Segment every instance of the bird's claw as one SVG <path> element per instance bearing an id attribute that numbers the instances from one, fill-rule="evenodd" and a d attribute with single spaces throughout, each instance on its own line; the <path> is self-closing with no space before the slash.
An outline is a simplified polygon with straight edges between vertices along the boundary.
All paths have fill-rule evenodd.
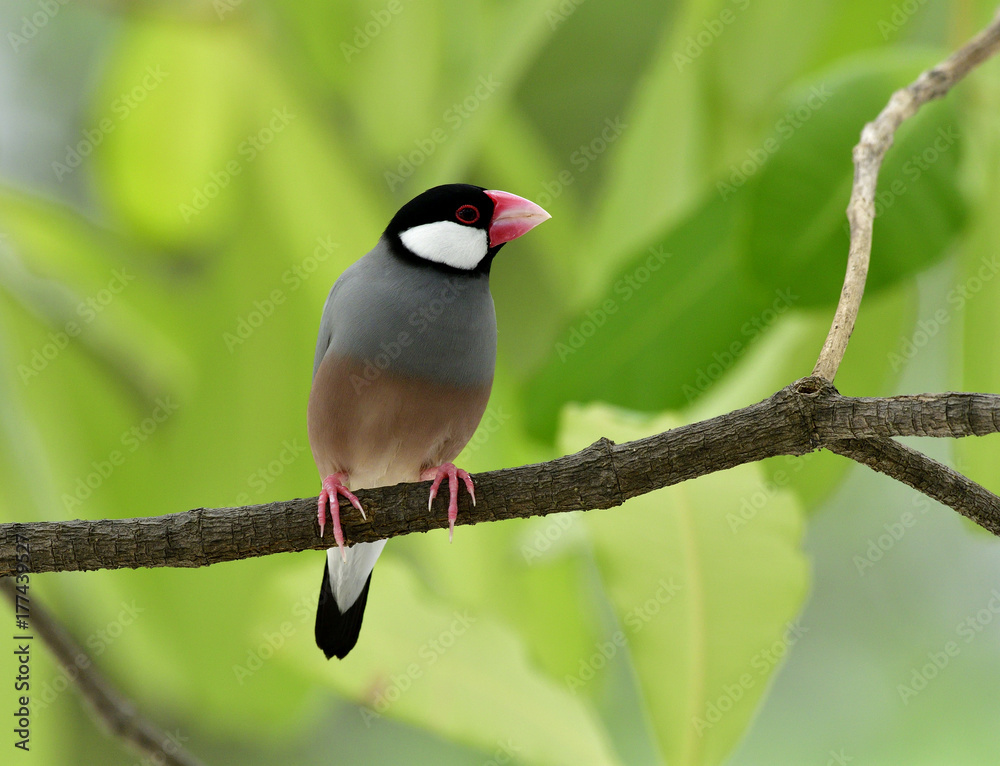
<path id="1" fill-rule="evenodd" d="M 366 514 L 356 496 L 343 484 L 347 477 L 345 473 L 334 473 L 322 480 L 322 488 L 318 501 L 318 520 L 321 538 L 324 536 L 325 528 L 326 511 L 328 506 L 333 525 L 334 539 L 340 551 L 342 558 L 346 563 L 346 553 L 342 528 L 340 520 L 340 512 L 338 495 L 342 496 L 348 500 L 352 506 L 360 512 L 363 518 L 367 520 Z"/>
<path id="2" fill-rule="evenodd" d="M 447 476 L 449 483 L 449 502 L 448 509 L 449 531 L 449 541 L 453 541 L 454 527 L 458 512 L 457 497 L 458 497 L 459 479 L 463 482 L 470 496 L 473 506 L 476 504 L 474 487 L 470 474 L 464 470 L 458 469 L 453 463 L 446 463 L 434 468 L 428 468 L 419 475 L 422 480 L 431 480 L 432 484 L 429 495 L 428 510 L 431 510 L 433 502 L 443 479 Z"/>

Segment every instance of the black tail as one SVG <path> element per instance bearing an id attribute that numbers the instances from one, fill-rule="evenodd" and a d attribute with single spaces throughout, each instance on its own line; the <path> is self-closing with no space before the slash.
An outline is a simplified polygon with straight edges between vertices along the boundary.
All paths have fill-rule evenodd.
<path id="1" fill-rule="evenodd" d="M 345 612 L 341 613 L 331 588 L 328 564 L 325 562 L 322 584 L 319 599 L 315 628 L 316 643 L 329 659 L 335 656 L 342 660 L 356 644 L 360 631 L 371 580 L 370 574 L 358 598 Z"/>

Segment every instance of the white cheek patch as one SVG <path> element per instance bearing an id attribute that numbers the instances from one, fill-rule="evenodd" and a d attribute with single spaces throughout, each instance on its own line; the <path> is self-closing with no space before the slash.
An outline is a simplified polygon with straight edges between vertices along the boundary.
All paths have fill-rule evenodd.
<path id="1" fill-rule="evenodd" d="M 400 238 L 405 247 L 418 257 L 458 269 L 473 270 L 486 255 L 488 248 L 487 232 L 483 229 L 463 225 L 449 221 L 440 221 L 413 227 L 402 232 Z"/>

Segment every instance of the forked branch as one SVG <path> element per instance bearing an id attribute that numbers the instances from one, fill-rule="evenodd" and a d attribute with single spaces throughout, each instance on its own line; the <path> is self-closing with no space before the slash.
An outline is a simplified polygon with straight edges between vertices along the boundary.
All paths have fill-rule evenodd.
<path id="1" fill-rule="evenodd" d="M 1000 395 L 949 393 L 874 399 L 842 397 L 830 383 L 808 377 L 749 407 L 620 446 L 604 439 L 575 454 L 545 463 L 475 475 L 478 504 L 473 507 L 462 493 L 458 525 L 573 511 L 612 508 L 633 497 L 723 469 L 780 455 L 801 455 L 823 447 L 874 467 L 947 504 L 996 534 L 1000 534 L 1000 499 L 956 473 L 929 469 L 929 459 L 890 440 L 896 436 L 962 437 L 1000 432 Z M 282 552 L 328 548 L 332 540 L 319 537 L 314 498 L 235 508 L 200 509 L 158 517 L 117 520 L 46 522 L 0 525 L 0 575 L 12 574 L 17 536 L 30 541 L 32 572 L 172 566 L 193 567 Z M 351 544 L 448 527 L 443 501 L 428 515 L 426 482 L 358 491 L 369 518 L 343 513 L 345 540 Z"/>

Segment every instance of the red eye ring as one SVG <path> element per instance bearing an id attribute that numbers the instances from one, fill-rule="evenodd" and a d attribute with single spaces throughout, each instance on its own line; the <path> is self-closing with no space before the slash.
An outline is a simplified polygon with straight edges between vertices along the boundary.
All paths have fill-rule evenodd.
<path id="1" fill-rule="evenodd" d="M 480 212 L 475 206 L 468 204 L 460 206 L 455 214 L 457 220 L 465 224 L 474 224 L 480 219 Z"/>

